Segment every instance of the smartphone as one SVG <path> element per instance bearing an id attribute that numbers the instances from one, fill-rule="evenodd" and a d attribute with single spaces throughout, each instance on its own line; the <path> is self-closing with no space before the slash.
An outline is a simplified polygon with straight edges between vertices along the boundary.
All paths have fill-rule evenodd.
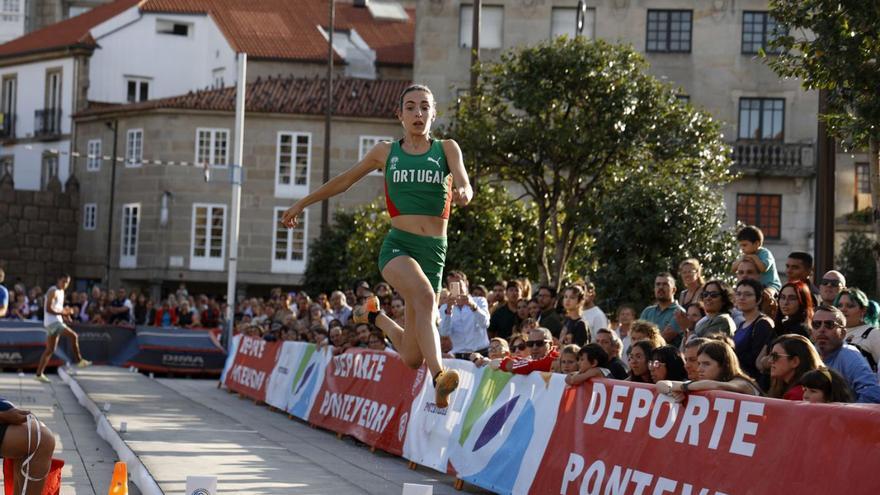
<path id="1" fill-rule="evenodd" d="M 457 297 L 461 295 L 462 295 L 462 289 L 461 282 L 457 281 L 450 283 L 450 288 L 449 286 L 450 294 L 453 297 Z"/>

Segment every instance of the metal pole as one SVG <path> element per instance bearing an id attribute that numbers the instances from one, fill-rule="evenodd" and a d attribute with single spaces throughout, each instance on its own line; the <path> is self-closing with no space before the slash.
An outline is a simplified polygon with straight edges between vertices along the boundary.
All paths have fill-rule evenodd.
<path id="1" fill-rule="evenodd" d="M 471 94 L 475 91 L 477 84 L 477 73 L 476 68 L 480 60 L 480 40 L 481 18 L 481 0 L 474 0 L 473 8 L 472 25 L 471 61 L 470 86 Z"/>
<path id="2" fill-rule="evenodd" d="M 827 133 L 827 124 L 820 118 L 818 122 L 817 133 L 817 164 L 816 187 L 817 198 L 815 216 L 815 278 L 820 278 L 827 271 L 834 268 L 834 234 L 835 200 L 835 140 Z M 828 94 L 827 90 L 820 90 L 818 112 L 820 116 L 827 111 L 827 102 Z"/>
<path id="3" fill-rule="evenodd" d="M 333 43 L 335 16 L 335 0 L 329 0 L 329 7 L 328 55 L 327 70 L 326 107 L 325 121 L 324 142 L 323 183 L 327 183 L 330 179 L 330 146 L 331 124 L 333 100 L 332 90 L 333 86 L 333 76 L 334 56 Z M 329 224 L 329 203 L 326 199 L 321 202 L 322 215 L 321 220 L 321 231 L 324 232 Z"/>
<path id="4" fill-rule="evenodd" d="M 227 296 L 226 323 L 224 345 L 228 351 L 231 344 L 236 300 L 237 257 L 238 251 L 242 183 L 244 126 L 247 53 L 238 53 L 238 68 L 236 96 L 234 139 L 234 150 L 232 168 L 232 196 L 230 224 L 230 241 L 228 257 L 228 273 Z"/>
<path id="5" fill-rule="evenodd" d="M 117 161 L 118 127 L 118 120 L 114 120 L 112 128 L 113 132 L 113 141 L 111 159 L 111 173 L 110 194 L 108 212 L 108 227 L 105 269 L 105 285 L 108 290 L 110 283 L 112 238 L 115 195 L 115 184 Z"/>

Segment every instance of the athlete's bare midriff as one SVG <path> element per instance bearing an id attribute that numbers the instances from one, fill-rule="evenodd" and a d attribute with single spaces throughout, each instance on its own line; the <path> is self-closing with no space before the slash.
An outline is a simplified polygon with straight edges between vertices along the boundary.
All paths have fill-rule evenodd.
<path id="1" fill-rule="evenodd" d="M 448 220 L 440 217 L 424 215 L 399 215 L 391 219 L 391 225 L 395 228 L 409 233 L 426 236 L 446 236 Z"/>

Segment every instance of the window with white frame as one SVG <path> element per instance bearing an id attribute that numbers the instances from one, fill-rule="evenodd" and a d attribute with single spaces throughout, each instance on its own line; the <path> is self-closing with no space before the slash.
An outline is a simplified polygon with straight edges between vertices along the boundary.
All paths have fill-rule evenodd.
<path id="1" fill-rule="evenodd" d="M 97 207 L 96 203 L 88 203 L 84 205 L 83 214 L 83 230 L 96 230 L 96 223 Z"/>
<path id="2" fill-rule="evenodd" d="M 217 68 L 212 71 L 213 87 L 215 89 L 220 89 L 225 87 L 225 79 L 224 81 L 225 68 Z"/>
<path id="3" fill-rule="evenodd" d="M 41 190 L 46 190 L 51 179 L 59 177 L 59 161 L 58 154 L 54 153 L 47 153 L 49 152 L 43 154 L 41 177 Z"/>
<path id="4" fill-rule="evenodd" d="M 311 133 L 288 132 L 283 131 L 278 133 L 276 160 L 275 196 L 280 197 L 299 197 L 304 196 L 308 193 L 311 156 Z"/>
<path id="5" fill-rule="evenodd" d="M 359 150 L 358 161 L 362 160 L 366 155 L 375 145 L 381 141 L 393 141 L 393 138 L 389 136 L 368 136 L 359 136 Z M 370 172 L 370 175 L 382 175 L 381 171 L 377 169 Z"/>
<path id="6" fill-rule="evenodd" d="M 143 157 L 143 129 L 132 129 L 127 131 L 126 146 L 126 167 L 138 167 L 142 165 Z"/>
<path id="7" fill-rule="evenodd" d="M 273 224 L 273 237 L 272 250 L 271 271 L 278 273 L 305 273 L 307 253 L 307 239 L 308 209 L 302 213 L 295 228 L 289 229 L 280 223 L 287 208 L 278 207 L 274 209 Z"/>
<path id="8" fill-rule="evenodd" d="M 137 268 L 137 263 L 138 235 L 139 231 L 139 216 L 141 207 L 140 203 L 123 204 L 121 239 L 121 248 L 119 264 L 120 268 Z"/>
<path id="9" fill-rule="evenodd" d="M 504 10 L 503 6 L 482 5 L 481 10 L 480 35 L 480 49 L 500 49 L 503 45 L 503 32 Z M 460 12 L 460 46 L 464 48 L 470 48 L 472 40 L 473 12 L 473 5 L 461 5 Z"/>
<path id="10" fill-rule="evenodd" d="M 198 128 L 196 134 L 195 151 L 196 149 L 195 163 L 199 165 L 208 165 L 218 167 L 228 167 L 228 143 L 229 129 L 220 129 Z"/>
<path id="11" fill-rule="evenodd" d="M 102 142 L 99 138 L 95 140 L 89 140 L 87 146 L 87 171 L 99 171 L 101 164 Z"/>
<path id="12" fill-rule="evenodd" d="M 0 3 L 0 21 L 7 22 L 18 22 L 22 14 L 21 4 L 22 4 L 21 0 L 3 0 Z"/>
<path id="13" fill-rule="evenodd" d="M 193 207 L 190 268 L 194 270 L 209 270 L 222 271 L 224 267 L 225 249 L 225 232 L 226 204 L 213 204 L 195 203 Z"/>
<path id="14" fill-rule="evenodd" d="M 139 102 L 149 100 L 149 89 L 150 81 L 148 78 L 128 77 L 125 79 L 126 83 L 127 102 Z"/>
<path id="15" fill-rule="evenodd" d="M 568 7 L 553 7 L 551 13 L 551 38 L 555 38 L 566 34 L 569 38 L 574 38 L 577 34 L 576 30 L 577 20 L 577 9 Z M 581 35 L 588 39 L 594 39 L 595 13 L 595 9 L 589 8 L 585 10 L 584 26 Z"/>

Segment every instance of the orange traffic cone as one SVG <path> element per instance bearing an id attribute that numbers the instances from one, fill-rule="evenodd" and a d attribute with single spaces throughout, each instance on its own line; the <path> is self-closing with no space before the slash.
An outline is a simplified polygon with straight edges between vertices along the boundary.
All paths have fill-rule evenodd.
<path id="1" fill-rule="evenodd" d="M 114 470 L 110 485 L 108 492 L 108 495 L 128 495 L 128 485 L 127 466 L 125 462 L 120 461 L 115 463 Z"/>

